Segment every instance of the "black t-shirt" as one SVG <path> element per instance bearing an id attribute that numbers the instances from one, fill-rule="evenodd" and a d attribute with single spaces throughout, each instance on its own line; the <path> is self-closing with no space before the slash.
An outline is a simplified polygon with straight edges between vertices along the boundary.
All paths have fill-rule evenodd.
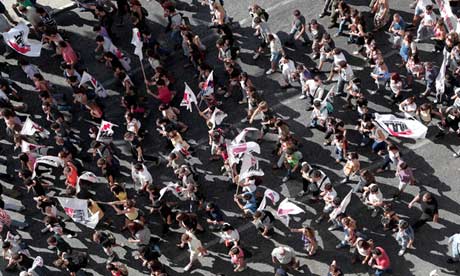
<path id="1" fill-rule="evenodd" d="M 166 221 L 169 216 L 173 214 L 172 209 L 168 206 L 165 204 L 163 204 L 159 210 L 159 212 L 162 218 Z"/>
<path id="2" fill-rule="evenodd" d="M 427 202 L 423 201 L 423 196 L 427 193 L 425 192 L 424 192 L 420 194 L 421 202 L 420 200 L 421 208 L 423 213 L 428 215 L 431 216 L 438 214 L 438 205 L 437 201 L 432 195 L 431 200 L 432 201 Z"/>
<path id="3" fill-rule="evenodd" d="M 72 249 L 68 243 L 63 239 L 59 236 L 57 235 L 53 235 L 55 236 L 57 241 L 56 248 L 60 254 L 61 253 L 66 252 L 68 254 L 70 254 L 72 251 Z"/>
<path id="4" fill-rule="evenodd" d="M 232 73 L 231 71 L 229 75 L 230 79 L 239 79 L 240 75 L 241 75 L 241 71 L 239 69 L 235 68 L 233 68 Z"/>
<path id="5" fill-rule="evenodd" d="M 46 194 L 46 193 L 40 181 L 36 180 L 36 184 L 33 187 L 34 193 L 35 191 L 36 196 L 45 196 Z"/>
<path id="6" fill-rule="evenodd" d="M 69 262 L 69 263 L 67 266 L 67 270 L 70 272 L 77 272 L 86 267 L 87 263 L 87 257 L 83 254 L 77 254 L 79 255 L 71 256 L 70 256 L 66 258 Z"/>

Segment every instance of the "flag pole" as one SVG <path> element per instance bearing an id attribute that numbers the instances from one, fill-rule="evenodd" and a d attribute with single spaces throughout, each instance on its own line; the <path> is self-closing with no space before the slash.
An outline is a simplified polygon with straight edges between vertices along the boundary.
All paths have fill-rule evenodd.
<path id="1" fill-rule="evenodd" d="M 149 89 L 148 87 L 146 74 L 145 71 L 141 57 L 139 55 L 139 60 L 141 65 L 141 69 L 143 74 L 144 80 L 145 85 L 147 90 Z"/>

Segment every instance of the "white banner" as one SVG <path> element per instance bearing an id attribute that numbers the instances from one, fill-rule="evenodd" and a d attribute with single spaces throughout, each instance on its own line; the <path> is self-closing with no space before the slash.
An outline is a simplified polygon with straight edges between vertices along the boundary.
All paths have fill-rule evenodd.
<path id="1" fill-rule="evenodd" d="M 23 153 L 32 152 L 36 152 L 39 148 L 43 148 L 46 146 L 33 144 L 27 142 L 23 140 L 21 142 L 21 152 Z"/>
<path id="2" fill-rule="evenodd" d="M 425 138 L 428 128 L 420 122 L 418 120 L 412 119 L 399 118 L 391 114 L 381 114 L 375 113 L 375 120 L 381 128 L 391 135 L 396 137 L 416 139 L 421 139 Z"/>
<path id="3" fill-rule="evenodd" d="M 197 99 L 194 93 L 188 85 L 187 83 L 183 83 L 185 84 L 185 89 L 182 102 L 181 101 L 180 106 L 185 106 L 188 111 L 192 112 L 192 103 L 198 104 L 197 103 Z"/>
<path id="4" fill-rule="evenodd" d="M 448 32 L 455 31 L 459 31 L 459 26 L 457 18 L 453 13 L 450 4 L 448 0 L 435 0 L 441 14 L 441 16 L 444 20 L 445 25 L 447 26 Z M 426 1 L 428 0 L 423 0 Z"/>
<path id="5" fill-rule="evenodd" d="M 107 143 L 111 142 L 114 134 L 113 127 L 118 125 L 116 125 L 107 121 L 102 120 L 101 124 L 99 128 L 98 134 L 96 138 L 96 141 Z"/>
<path id="6" fill-rule="evenodd" d="M 28 40 L 29 29 L 24 22 L 19 22 L 15 27 L 11 28 L 8 32 L 2 33 L 4 40 L 6 44 L 17 52 L 23 55 L 31 57 L 39 57 L 41 53 L 42 43 L 35 40 Z"/>
<path id="7" fill-rule="evenodd" d="M 143 58 L 143 53 L 142 49 L 143 45 L 141 34 L 138 28 L 133 28 L 132 31 L 133 32 L 132 37 L 131 44 L 135 46 L 135 49 L 134 54 L 138 56 L 141 61 Z"/>
<path id="8" fill-rule="evenodd" d="M 92 229 L 94 229 L 98 223 L 99 219 L 99 212 L 90 216 L 88 209 L 88 201 L 83 199 L 71 198 L 57 197 L 57 198 L 64 210 L 67 215 L 72 218 L 72 220 L 76 222 L 84 225 Z"/>
<path id="9" fill-rule="evenodd" d="M 280 197 L 279 193 L 278 193 L 275 191 L 270 189 L 266 189 L 264 193 L 264 196 L 258 208 L 259 211 L 261 211 L 265 209 L 267 201 L 267 197 L 268 198 L 272 201 L 273 206 L 274 205 L 279 201 Z"/>
<path id="10" fill-rule="evenodd" d="M 82 75 L 81 80 L 79 86 L 80 86 L 89 81 L 92 85 L 98 97 L 102 98 L 106 98 L 108 95 L 105 89 L 102 85 L 102 84 L 97 81 L 93 76 L 88 73 L 89 72 L 84 71 Z"/>
<path id="11" fill-rule="evenodd" d="M 240 181 L 250 177 L 253 176 L 263 176 L 264 172 L 260 169 L 258 160 L 252 154 L 248 153 L 247 153 L 243 155 L 242 164 L 239 177 Z"/>
<path id="12" fill-rule="evenodd" d="M 23 126 L 20 133 L 22 135 L 29 135 L 31 136 L 37 133 L 43 138 L 48 138 L 48 137 L 50 134 L 50 132 L 45 129 L 32 121 L 28 116 L 26 120 L 23 124 Z"/>

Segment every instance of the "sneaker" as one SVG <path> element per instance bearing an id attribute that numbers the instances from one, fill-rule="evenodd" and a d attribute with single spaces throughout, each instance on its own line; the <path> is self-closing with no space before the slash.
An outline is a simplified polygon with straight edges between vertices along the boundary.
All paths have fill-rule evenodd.
<path id="1" fill-rule="evenodd" d="M 450 264 L 457 263 L 460 261 L 458 260 L 456 260 L 452 258 L 449 258 L 445 261 Z"/>
<path id="2" fill-rule="evenodd" d="M 330 231 L 334 231 L 339 229 L 339 227 L 335 225 L 331 226 L 327 229 Z"/>
<path id="3" fill-rule="evenodd" d="M 320 223 L 321 223 L 324 218 L 322 216 L 318 218 L 315 220 L 315 223 L 319 224 Z"/>
<path id="4" fill-rule="evenodd" d="M 378 210 L 374 210 L 371 215 L 371 217 L 375 218 L 378 214 Z"/>
<path id="5" fill-rule="evenodd" d="M 458 158 L 460 157 L 460 151 L 459 153 L 455 153 L 454 152 L 453 157 Z"/>
<path id="6" fill-rule="evenodd" d="M 355 55 L 357 55 L 361 52 L 358 51 L 354 51 L 353 54 Z"/>
<path id="7" fill-rule="evenodd" d="M 347 180 L 349 179 L 345 178 L 341 180 L 340 183 L 343 184 L 347 183 L 349 181 Z"/>
<path id="8" fill-rule="evenodd" d="M 402 249 L 398 251 L 398 256 L 400 256 L 404 255 L 405 251 L 405 249 Z"/>
<path id="9" fill-rule="evenodd" d="M 72 236 L 72 234 L 68 234 L 67 237 L 67 238 L 71 239 L 69 238 L 76 238 L 77 237 L 77 233 L 73 234 Z"/>
<path id="10" fill-rule="evenodd" d="M 189 264 L 184 267 L 184 271 L 186 272 L 190 270 L 192 266 L 193 265 L 189 263 Z"/>
<path id="11" fill-rule="evenodd" d="M 360 145 L 360 147 L 363 147 L 367 145 L 363 142 L 361 142 Z"/>
<path id="12" fill-rule="evenodd" d="M 305 99 L 307 96 L 305 94 L 301 94 L 303 95 L 299 96 L 299 99 Z"/>
<path id="13" fill-rule="evenodd" d="M 283 183 L 287 182 L 290 178 L 286 176 L 284 177 L 283 177 L 282 181 Z"/>
<path id="14" fill-rule="evenodd" d="M 266 75 L 270 75 L 276 72 L 274 71 L 276 70 L 270 69 L 267 71 L 266 70 Z"/>
<path id="15" fill-rule="evenodd" d="M 248 120 L 246 117 L 244 118 L 239 122 L 243 123 L 246 123 Z"/>
<path id="16" fill-rule="evenodd" d="M 253 60 L 257 60 L 260 56 L 260 53 L 256 53 L 253 57 Z"/>

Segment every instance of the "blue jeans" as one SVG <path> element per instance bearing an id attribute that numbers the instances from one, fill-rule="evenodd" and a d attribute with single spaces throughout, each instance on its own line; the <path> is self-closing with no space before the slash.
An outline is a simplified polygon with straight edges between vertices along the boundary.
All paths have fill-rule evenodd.
<path id="1" fill-rule="evenodd" d="M 385 154 L 384 163 L 381 167 L 381 169 L 386 170 L 384 169 L 390 168 L 390 164 L 392 164 L 393 163 L 390 158 L 388 154 L 386 156 Z"/>
<path id="2" fill-rule="evenodd" d="M 182 39 L 181 32 L 178 30 L 172 30 L 170 35 L 170 39 L 171 39 L 174 45 L 174 47 L 179 46 L 182 44 Z"/>
<path id="3" fill-rule="evenodd" d="M 381 269 L 376 269 L 375 274 L 375 276 L 379 276 L 384 275 L 385 272 L 390 273 L 391 273 L 391 269 L 379 270 Z"/>
<path id="4" fill-rule="evenodd" d="M 347 25 L 348 21 L 346 20 L 341 20 L 339 24 L 339 25 L 338 29 L 337 34 L 342 34 L 345 29 L 347 29 Z"/>
<path id="5" fill-rule="evenodd" d="M 385 141 L 380 142 L 374 141 L 374 143 L 372 145 L 372 150 L 374 153 L 378 153 L 380 151 L 385 149 L 387 145 Z"/>
<path id="6" fill-rule="evenodd" d="M 343 149 L 342 149 L 336 147 L 335 152 L 336 156 L 336 160 L 337 159 L 341 161 L 344 161 L 345 160 L 343 154 Z"/>

